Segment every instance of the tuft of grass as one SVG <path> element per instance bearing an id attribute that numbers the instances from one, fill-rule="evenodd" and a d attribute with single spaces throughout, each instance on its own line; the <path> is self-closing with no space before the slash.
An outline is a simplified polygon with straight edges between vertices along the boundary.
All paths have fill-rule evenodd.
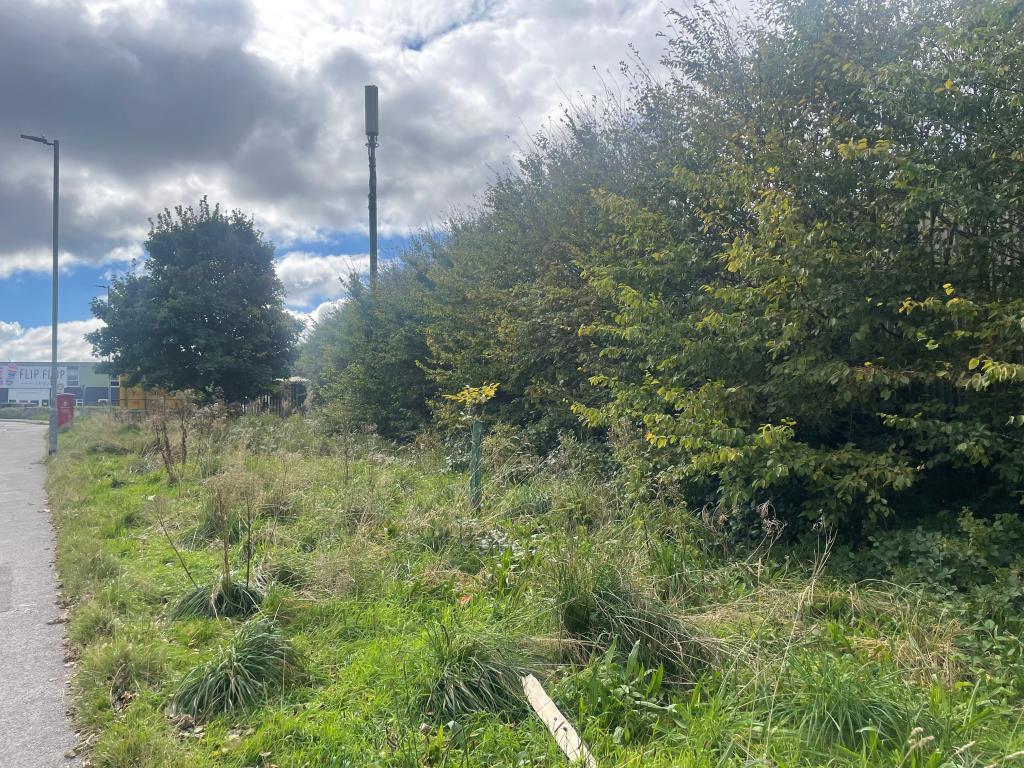
<path id="1" fill-rule="evenodd" d="M 172 612 L 172 617 L 177 619 L 186 618 L 215 618 L 219 617 L 240 618 L 249 616 L 257 611 L 263 599 L 263 594 L 258 588 L 235 581 L 227 574 L 211 584 L 198 586 L 185 595 L 177 604 Z"/>
<path id="2" fill-rule="evenodd" d="M 775 716 L 796 727 L 803 741 L 822 747 L 836 742 L 850 749 L 860 749 L 870 738 L 892 746 L 902 745 L 915 726 L 933 726 L 923 705 L 913 706 L 906 688 L 895 669 L 878 664 L 861 662 L 850 656 L 839 657 L 821 652 L 813 654 L 804 653 L 795 655 L 788 666 L 774 704 Z"/>
<path id="3" fill-rule="evenodd" d="M 278 553 L 261 564 L 257 570 L 257 582 L 266 587 L 275 584 L 296 589 L 300 589 L 308 585 L 311 579 L 311 569 L 308 563 L 302 558 L 298 556 Z"/>
<path id="4" fill-rule="evenodd" d="M 175 711 L 198 717 L 205 717 L 254 706 L 267 700 L 272 691 L 283 687 L 298 676 L 302 668 L 301 656 L 270 620 L 263 619 L 243 625 L 213 659 L 196 667 L 186 674 L 174 696 L 173 707 Z"/>
<path id="5" fill-rule="evenodd" d="M 525 713 L 525 701 L 521 680 L 526 671 L 527 655 L 505 635 L 476 628 L 472 631 L 454 625 L 451 621 L 445 620 L 430 627 L 427 632 L 427 648 L 432 674 L 426 689 L 423 705 L 425 715 L 442 722 L 481 712 L 490 712 L 506 718 L 515 718 Z"/>
<path id="6" fill-rule="evenodd" d="M 81 605 L 75 612 L 69 628 L 69 637 L 74 644 L 81 647 L 93 643 L 102 638 L 112 636 L 116 623 L 116 618 L 113 610 L 109 604 L 93 599 Z"/>
<path id="7" fill-rule="evenodd" d="M 319 594 L 364 598 L 380 595 L 393 567 L 389 560 L 389 549 L 362 537 L 354 537 L 348 541 L 345 547 L 323 551 L 313 562 L 310 586 Z"/>
<path id="8" fill-rule="evenodd" d="M 647 669 L 663 668 L 668 682 L 694 684 L 716 654 L 717 643 L 697 627 L 686 622 L 661 601 L 645 594 L 626 582 L 612 563 L 594 563 L 587 557 L 570 557 L 557 564 L 555 601 L 560 626 L 564 634 L 576 641 L 586 654 L 605 653 L 614 646 L 628 649 L 637 648 L 639 662 Z"/>
<path id="9" fill-rule="evenodd" d="M 550 514 L 554 507 L 555 500 L 551 492 L 545 485 L 530 483 L 530 484 L 514 486 L 502 499 L 499 507 L 504 514 L 511 518 L 524 517 L 539 517 Z"/>
<path id="10" fill-rule="evenodd" d="M 153 714 L 145 715 L 133 708 L 128 711 L 124 720 L 116 722 L 97 742 L 91 754 L 89 764 L 96 768 L 192 768 L 197 765 L 195 757 L 186 747 L 175 740 L 161 717 Z"/>
<path id="11" fill-rule="evenodd" d="M 118 709 L 122 707 L 144 688 L 158 685 L 163 681 L 167 663 L 166 654 L 162 646 L 118 639 L 98 645 L 90 646 L 84 655 L 76 679 L 76 685 L 100 709 L 111 708 Z"/>

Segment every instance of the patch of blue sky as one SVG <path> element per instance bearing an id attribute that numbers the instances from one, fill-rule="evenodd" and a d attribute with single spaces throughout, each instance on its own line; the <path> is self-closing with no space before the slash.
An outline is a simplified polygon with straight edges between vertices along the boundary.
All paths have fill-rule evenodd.
<path id="1" fill-rule="evenodd" d="M 47 325 L 50 321 L 51 280 L 49 272 L 33 271 L 18 271 L 0 280 L 0 322 L 12 323 L 17 322 L 26 327 Z M 96 286 L 107 284 L 111 276 L 124 274 L 132 267 L 129 263 L 121 262 L 96 266 L 77 264 L 61 271 L 59 285 L 59 314 L 61 322 L 91 318 L 90 303 L 94 297 L 105 295 L 105 289 Z M 299 240 L 276 246 L 276 254 L 279 258 L 290 252 L 297 251 L 324 256 L 351 255 L 355 257 L 367 255 L 369 242 L 365 233 L 345 233 L 337 232 L 312 240 Z M 406 236 L 393 236 L 380 239 L 378 245 L 379 256 L 382 264 L 399 257 L 410 238 Z M 295 309 L 310 309 L 322 301 L 336 297 L 324 292 L 299 303 L 289 302 Z"/>
<path id="2" fill-rule="evenodd" d="M 9 323 L 18 322 L 24 327 L 48 325 L 51 319 L 51 277 L 49 272 L 24 271 L 15 273 L 0 281 L 0 321 Z M 105 290 L 95 286 L 105 284 L 112 271 L 112 265 L 95 267 L 80 265 L 61 272 L 59 282 L 59 317 L 60 321 L 83 320 L 92 316 L 88 305 L 95 296 L 105 296 Z"/>

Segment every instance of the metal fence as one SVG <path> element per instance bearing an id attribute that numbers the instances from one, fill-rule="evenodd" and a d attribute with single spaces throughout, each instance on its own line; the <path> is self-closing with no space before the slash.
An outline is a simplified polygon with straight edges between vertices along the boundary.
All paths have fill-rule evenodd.
<path id="1" fill-rule="evenodd" d="M 241 403 L 241 413 L 252 414 L 266 414 L 275 415 L 282 418 L 297 413 L 303 412 L 304 408 L 302 403 L 297 404 L 292 402 L 290 398 L 277 395 L 266 395 Z"/>

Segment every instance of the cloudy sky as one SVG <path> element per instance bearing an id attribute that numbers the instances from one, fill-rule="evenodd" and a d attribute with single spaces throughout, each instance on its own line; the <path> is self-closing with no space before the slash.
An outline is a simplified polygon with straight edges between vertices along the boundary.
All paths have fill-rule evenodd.
<path id="1" fill-rule="evenodd" d="M 49 358 L 50 149 L 17 139 L 24 132 L 61 139 L 61 358 L 81 360 L 92 356 L 81 335 L 94 327 L 87 305 L 105 279 L 130 267 L 155 212 L 202 197 L 251 212 L 277 247 L 278 268 L 291 310 L 311 315 L 341 295 L 339 277 L 366 268 L 366 157 L 362 119 L 363 84 L 376 83 L 381 91 L 381 136 L 378 154 L 382 257 L 397 252 L 408 235 L 468 203 L 529 137 L 557 115 L 569 98 L 601 91 L 634 46 L 648 63 L 657 61 L 667 5 L 663 0 L 110 0 L 0 0 L 0 360 L 44 360 Z"/>

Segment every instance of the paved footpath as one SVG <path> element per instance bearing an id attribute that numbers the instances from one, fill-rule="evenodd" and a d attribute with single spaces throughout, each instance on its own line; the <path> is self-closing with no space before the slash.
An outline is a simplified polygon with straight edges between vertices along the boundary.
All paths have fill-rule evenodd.
<path id="1" fill-rule="evenodd" d="M 56 580 L 53 567 L 54 543 L 44 488 L 45 426 L 28 423 L 0 422 L 0 767 L 5 768 L 57 768 L 74 764 L 63 755 L 76 744 L 66 712 L 68 707 L 67 678 L 62 641 L 63 625 L 52 623 L 61 615 L 56 603 Z"/>

